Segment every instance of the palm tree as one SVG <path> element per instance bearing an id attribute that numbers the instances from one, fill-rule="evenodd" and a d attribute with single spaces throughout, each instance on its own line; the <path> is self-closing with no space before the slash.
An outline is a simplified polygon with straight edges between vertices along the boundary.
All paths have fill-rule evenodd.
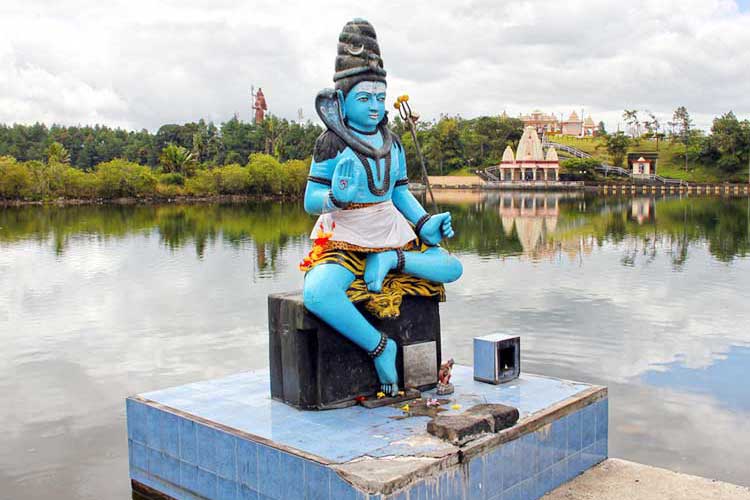
<path id="1" fill-rule="evenodd" d="M 640 123 L 637 116 L 638 112 L 636 109 L 630 110 L 625 109 L 623 113 L 623 118 L 626 123 L 630 126 L 633 134 L 633 138 L 640 137 Z"/>
<path id="2" fill-rule="evenodd" d="M 57 142 L 52 142 L 48 147 L 46 151 L 48 162 L 50 164 L 55 163 L 66 164 L 70 164 L 70 155 L 68 151 L 61 143 Z"/>
<path id="3" fill-rule="evenodd" d="M 165 172 L 173 172 L 185 175 L 190 175 L 195 165 L 195 161 L 192 153 L 185 148 L 181 146 L 170 143 L 161 151 L 159 159 L 160 164 Z"/>

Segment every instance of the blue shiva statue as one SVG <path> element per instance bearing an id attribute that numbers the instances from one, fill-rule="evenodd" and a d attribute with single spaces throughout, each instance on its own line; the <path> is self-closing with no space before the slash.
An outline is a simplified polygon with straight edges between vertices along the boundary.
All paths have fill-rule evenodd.
<path id="1" fill-rule="evenodd" d="M 386 100 L 386 76 L 374 28 L 366 20 L 356 19 L 345 24 L 339 39 L 334 78 L 335 89 L 323 89 L 316 98 L 316 110 L 328 129 L 317 139 L 303 204 L 308 213 L 320 216 L 312 235 L 318 247 L 301 267 L 305 272 L 303 298 L 306 308 L 368 353 L 374 361 L 382 392 L 395 397 L 399 390 L 396 366 L 397 345 L 371 325 L 350 300 L 347 292 L 357 278 L 364 280 L 368 292 L 379 293 L 388 273 L 400 273 L 438 284 L 456 281 L 464 271 L 460 262 L 439 245 L 442 239 L 454 237 L 450 212 L 430 216 L 409 191 L 404 150 L 399 138 L 387 127 Z"/>

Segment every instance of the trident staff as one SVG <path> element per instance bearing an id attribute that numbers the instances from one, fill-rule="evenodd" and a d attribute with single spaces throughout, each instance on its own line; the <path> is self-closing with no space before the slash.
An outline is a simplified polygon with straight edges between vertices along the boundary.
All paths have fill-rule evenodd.
<path id="1" fill-rule="evenodd" d="M 439 212 L 437 204 L 429 182 L 428 175 L 421 149 L 417 138 L 416 129 L 416 121 L 420 118 L 418 114 L 413 113 L 408 103 L 409 95 L 403 95 L 398 97 L 393 106 L 399 111 L 400 118 L 405 121 L 411 133 L 413 140 L 421 165 L 423 180 L 431 198 L 435 214 Z"/>

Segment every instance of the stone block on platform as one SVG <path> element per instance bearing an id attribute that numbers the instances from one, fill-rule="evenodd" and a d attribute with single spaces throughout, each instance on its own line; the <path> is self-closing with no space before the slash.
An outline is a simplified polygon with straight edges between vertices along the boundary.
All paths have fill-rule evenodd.
<path id="1" fill-rule="evenodd" d="M 607 388 L 525 374 L 508 384 L 494 385 L 474 381 L 472 367 L 454 366 L 452 381 L 456 390 L 441 415 L 458 415 L 466 409 L 483 404 L 498 404 L 517 407 L 520 417 L 513 426 L 457 446 L 426 433 L 428 416 L 407 416 L 397 407 L 366 408 L 356 406 L 322 412 L 301 411 L 271 398 L 268 389 L 271 374 L 265 369 L 133 396 L 126 401 L 130 457 L 130 475 L 134 490 L 148 497 L 183 500 L 235 498 L 295 498 L 392 500 L 406 498 L 455 498 L 489 500 L 500 498 L 535 499 L 606 458 L 608 425 Z M 434 391 L 427 391 L 422 397 L 435 397 Z M 170 430 L 176 420 L 177 433 Z M 457 404 L 462 410 L 450 409 Z"/>
<path id="2" fill-rule="evenodd" d="M 357 395 L 371 396 L 380 389 L 373 363 L 365 352 L 305 309 L 300 292 L 269 295 L 269 343 L 271 396 L 300 409 L 327 409 L 354 405 Z M 395 340 L 398 345 L 397 368 L 399 379 L 405 386 L 420 390 L 433 389 L 437 382 L 437 373 L 441 360 L 439 298 L 406 295 L 400 307 L 401 313 L 398 318 L 382 319 L 371 315 L 362 304 L 357 306 L 373 326 Z"/>
<path id="3" fill-rule="evenodd" d="M 455 445 L 462 445 L 471 440 L 476 439 L 483 434 L 493 432 L 493 419 L 488 415 L 482 414 L 478 415 L 474 414 L 464 413 L 457 415 L 439 415 L 427 424 L 427 432 L 437 437 L 445 440 Z"/>
<path id="4" fill-rule="evenodd" d="M 501 404 L 484 403 L 476 405 L 466 410 L 466 413 L 476 415 L 485 415 L 491 418 L 493 427 L 493 432 L 498 432 L 514 425 L 519 420 L 519 412 L 517 408 Z"/>
<path id="5" fill-rule="evenodd" d="M 509 336 L 501 334 L 492 334 L 474 338 L 474 378 L 479 381 L 494 384 L 504 383 L 517 378 L 520 374 L 520 338 L 516 336 Z"/>

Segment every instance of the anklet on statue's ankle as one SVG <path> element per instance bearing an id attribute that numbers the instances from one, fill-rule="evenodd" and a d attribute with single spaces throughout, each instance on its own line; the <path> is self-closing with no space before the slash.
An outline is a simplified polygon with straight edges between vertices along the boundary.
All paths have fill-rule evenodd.
<path id="1" fill-rule="evenodd" d="M 397 249 L 395 250 L 397 257 L 397 264 L 395 270 L 396 272 L 401 273 L 404 271 L 405 263 L 405 258 L 404 251 L 401 249 Z"/>
<path id="2" fill-rule="evenodd" d="M 373 350 L 368 352 L 369 356 L 374 359 L 381 355 L 385 349 L 387 344 L 388 338 L 386 335 L 381 332 L 380 334 L 381 336 L 380 340 L 377 346 Z"/>

